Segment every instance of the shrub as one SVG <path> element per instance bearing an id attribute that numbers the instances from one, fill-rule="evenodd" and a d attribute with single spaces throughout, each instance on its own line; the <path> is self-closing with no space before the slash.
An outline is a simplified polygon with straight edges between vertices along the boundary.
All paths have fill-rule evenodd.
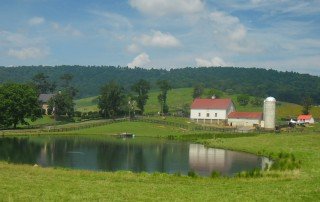
<path id="1" fill-rule="evenodd" d="M 301 161 L 296 160 L 295 156 L 293 154 L 281 152 L 282 153 L 279 153 L 277 158 L 276 158 L 271 166 L 270 170 L 282 170 L 280 171 L 290 170 L 299 169 L 301 166 Z"/>
<path id="2" fill-rule="evenodd" d="M 263 175 L 261 169 L 255 168 L 257 169 L 254 169 L 250 171 L 243 171 L 239 173 L 236 176 L 238 177 L 245 178 L 254 177 L 252 178 L 262 177 Z"/>
<path id="3" fill-rule="evenodd" d="M 220 172 L 216 171 L 212 171 L 211 174 L 211 178 L 217 178 L 221 176 Z"/>
<path id="4" fill-rule="evenodd" d="M 195 172 L 195 171 L 192 170 L 188 172 L 188 176 L 191 177 L 196 178 L 194 177 L 198 177 L 198 176 Z"/>

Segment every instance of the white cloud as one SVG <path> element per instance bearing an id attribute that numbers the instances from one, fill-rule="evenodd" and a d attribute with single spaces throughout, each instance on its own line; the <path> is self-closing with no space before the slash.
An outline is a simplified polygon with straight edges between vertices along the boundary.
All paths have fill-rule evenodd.
<path id="1" fill-rule="evenodd" d="M 240 22 L 239 18 L 236 17 L 220 11 L 215 11 L 210 14 L 210 18 L 214 24 L 215 33 L 217 33 L 221 34 L 225 37 L 227 35 L 230 40 L 237 41 L 242 39 L 246 37 L 247 31 L 246 27 Z"/>
<path id="2" fill-rule="evenodd" d="M 247 33 L 247 32 L 246 28 L 242 25 L 241 24 L 237 26 L 229 36 L 231 40 L 238 41 L 246 37 Z"/>
<path id="3" fill-rule="evenodd" d="M 215 57 L 210 60 L 202 59 L 203 58 L 198 58 L 194 59 L 196 60 L 196 65 L 199 67 L 210 67 L 214 66 L 212 67 L 221 66 L 228 66 L 228 65 L 222 58 L 218 57 Z"/>
<path id="4" fill-rule="evenodd" d="M 46 20 L 42 17 L 34 17 L 28 20 L 28 24 L 32 26 L 39 25 L 43 24 L 45 21 Z"/>
<path id="5" fill-rule="evenodd" d="M 8 54 L 9 56 L 24 60 L 27 59 L 37 59 L 45 57 L 48 55 L 49 55 L 49 50 L 43 48 L 35 47 L 28 47 L 26 48 L 14 49 L 10 49 L 8 52 Z"/>
<path id="6" fill-rule="evenodd" d="M 129 44 L 131 45 L 127 46 L 126 50 L 128 51 L 126 52 L 132 53 L 136 53 L 140 51 L 140 49 L 138 45 L 134 44 Z"/>
<path id="7" fill-rule="evenodd" d="M 154 31 L 152 35 L 142 35 L 141 37 L 137 39 L 142 45 L 147 46 L 151 46 L 163 48 L 167 48 L 176 47 L 180 46 L 180 41 L 172 35 L 168 33 L 163 33 L 159 31 Z"/>
<path id="8" fill-rule="evenodd" d="M 130 5 L 134 8 L 145 14 L 147 14 L 153 16 L 158 16 L 183 14 L 190 14 L 197 13 L 203 10 L 204 8 L 204 4 L 202 0 L 129 0 Z"/>
<path id="9" fill-rule="evenodd" d="M 127 64 L 128 67 L 130 68 L 139 67 L 143 67 L 150 62 L 149 55 L 145 53 L 143 53 L 139 54 L 137 57 L 136 56 L 132 62 Z"/>
<path id="10" fill-rule="evenodd" d="M 50 54 L 49 48 L 46 45 L 46 43 L 44 39 L 39 37 L 34 37 L 36 38 L 29 37 L 20 33 L 16 33 L 5 31 L 0 31 L 0 52 L 6 53 L 2 55 L 4 56 L 5 55 L 19 59 L 23 60 L 26 59 L 31 59 L 29 58 L 37 59 L 45 57 Z"/>
<path id="11" fill-rule="evenodd" d="M 114 28 L 118 29 L 123 28 L 132 28 L 133 26 L 129 20 L 129 19 L 124 16 L 114 13 L 102 11 L 92 10 L 90 11 L 89 12 L 93 14 L 104 18 L 105 19 L 104 22 L 105 23 L 109 25 Z"/>
<path id="12" fill-rule="evenodd" d="M 58 32 L 63 34 L 66 35 L 74 36 L 76 37 L 84 35 L 78 30 L 74 28 L 70 25 L 64 26 L 62 26 L 58 23 L 54 22 L 53 24 L 52 22 L 52 28 Z"/>

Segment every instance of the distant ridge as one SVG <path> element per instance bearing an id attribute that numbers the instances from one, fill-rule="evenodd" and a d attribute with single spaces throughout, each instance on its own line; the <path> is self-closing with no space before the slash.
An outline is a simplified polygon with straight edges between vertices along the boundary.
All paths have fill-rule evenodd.
<path id="1" fill-rule="evenodd" d="M 226 91 L 230 91 L 236 93 L 245 93 L 251 95 L 263 97 L 268 96 L 272 96 L 277 98 L 277 100 L 292 102 L 301 104 L 303 97 L 311 96 L 316 104 L 320 104 L 320 77 L 307 74 L 302 74 L 295 72 L 283 72 L 270 69 L 227 67 L 212 67 L 208 68 L 204 67 L 198 68 L 187 67 L 187 68 L 165 70 L 163 69 L 148 69 L 138 68 L 132 69 L 125 67 L 103 66 L 81 66 L 75 65 L 73 66 L 64 65 L 60 66 L 29 66 L 7 67 L 0 67 L 0 83 L 7 82 L 30 82 L 32 77 L 36 74 L 42 72 L 48 75 L 51 81 L 55 81 L 59 84 L 59 77 L 63 74 L 68 73 L 73 75 L 74 79 L 72 83 L 79 91 L 79 97 L 85 97 L 99 94 L 100 87 L 107 82 L 113 80 L 118 82 L 128 89 L 136 81 L 142 78 L 151 82 L 153 88 L 157 88 L 155 84 L 158 79 L 168 79 L 174 88 L 191 87 L 195 84 L 202 83 L 207 87 L 211 87 Z"/>

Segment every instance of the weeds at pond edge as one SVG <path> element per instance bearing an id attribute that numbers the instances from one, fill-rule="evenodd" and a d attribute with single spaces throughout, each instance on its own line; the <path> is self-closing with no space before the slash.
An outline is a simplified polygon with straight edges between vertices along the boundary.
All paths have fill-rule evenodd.
<path id="1" fill-rule="evenodd" d="M 301 167 L 301 162 L 300 160 L 296 160 L 295 156 L 291 153 L 280 152 L 274 159 L 273 154 L 273 153 L 269 154 L 269 160 L 270 158 L 273 162 L 271 165 L 267 164 L 266 165 L 264 170 L 260 169 L 256 169 L 249 171 L 243 171 L 239 173 L 236 174 L 236 177 L 245 178 L 250 178 L 248 177 L 254 178 L 266 176 L 271 177 L 280 177 L 282 173 L 276 173 L 271 171 L 282 171 L 280 172 L 299 170 Z M 261 152 L 258 153 L 261 154 Z"/>

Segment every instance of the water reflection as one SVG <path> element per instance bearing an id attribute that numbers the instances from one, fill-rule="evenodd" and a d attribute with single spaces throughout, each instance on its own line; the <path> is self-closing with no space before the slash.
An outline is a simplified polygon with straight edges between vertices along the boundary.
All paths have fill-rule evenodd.
<path id="1" fill-rule="evenodd" d="M 207 175 L 213 171 L 217 171 L 223 175 L 232 175 L 239 172 L 246 170 L 252 170 L 257 167 L 264 169 L 266 165 L 266 163 L 270 163 L 268 159 L 251 154 L 220 149 L 210 148 L 206 148 L 202 145 L 198 144 L 190 144 L 189 149 L 189 164 L 191 169 L 196 171 L 202 175 Z"/>
<path id="2" fill-rule="evenodd" d="M 44 167 L 66 167 L 78 169 L 82 169 L 108 171 L 127 170 L 138 172 L 155 172 L 178 173 L 187 174 L 188 171 L 193 170 L 199 174 L 205 176 L 209 175 L 213 171 L 217 171 L 225 175 L 232 175 L 238 172 L 264 166 L 267 159 L 249 154 L 219 149 L 206 148 L 202 145 L 182 142 L 154 139 L 139 138 L 123 140 L 105 136 L 93 137 L 79 136 L 75 137 L 65 136 L 59 137 L 41 137 L 19 138 L 0 138 L 0 159 L 16 163 L 38 164 Z"/>

